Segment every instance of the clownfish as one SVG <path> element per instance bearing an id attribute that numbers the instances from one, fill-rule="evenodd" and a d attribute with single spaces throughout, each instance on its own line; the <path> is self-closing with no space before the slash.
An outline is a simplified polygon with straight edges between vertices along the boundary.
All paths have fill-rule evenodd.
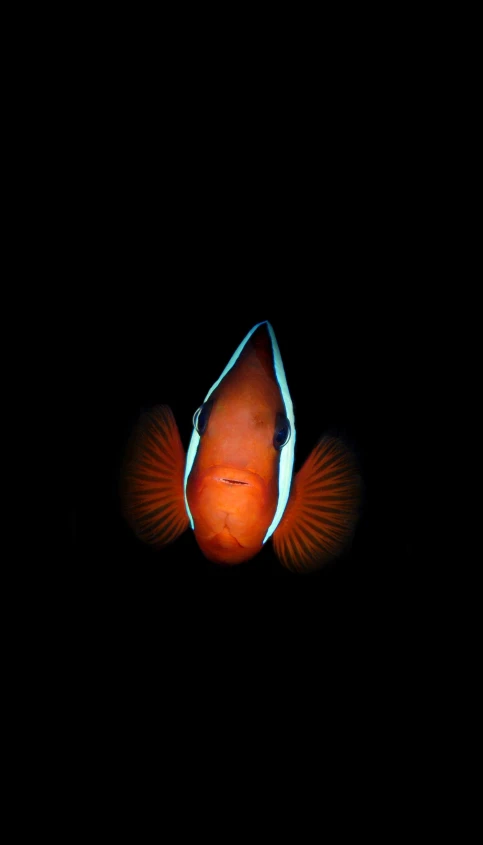
<path id="1" fill-rule="evenodd" d="M 361 480 L 353 455 L 338 438 L 326 435 L 321 438 L 299 471 L 294 475 L 296 432 L 293 406 L 277 341 L 271 323 L 264 321 L 254 326 L 241 343 L 193 416 L 193 431 L 186 456 L 172 410 L 166 405 L 159 405 L 141 416 L 130 439 L 121 475 L 121 496 L 123 513 L 137 537 L 159 548 L 173 542 L 190 526 L 204 556 L 214 562 L 228 565 L 239 564 L 254 557 L 271 537 L 275 552 L 283 566 L 294 571 L 312 571 L 339 555 L 354 533 L 359 511 Z"/>

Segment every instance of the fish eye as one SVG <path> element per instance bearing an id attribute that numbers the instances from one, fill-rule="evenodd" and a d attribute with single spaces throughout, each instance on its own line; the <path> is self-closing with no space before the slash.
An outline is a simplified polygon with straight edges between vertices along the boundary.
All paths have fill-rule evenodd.
<path id="1" fill-rule="evenodd" d="M 273 439 L 274 448 L 278 451 L 287 443 L 290 438 L 291 432 L 291 427 L 288 418 L 282 413 L 277 413 L 275 429 Z"/>
<path id="2" fill-rule="evenodd" d="M 203 403 L 197 410 L 193 416 L 193 425 L 201 436 L 206 430 L 210 413 L 211 412 L 212 402 Z"/>

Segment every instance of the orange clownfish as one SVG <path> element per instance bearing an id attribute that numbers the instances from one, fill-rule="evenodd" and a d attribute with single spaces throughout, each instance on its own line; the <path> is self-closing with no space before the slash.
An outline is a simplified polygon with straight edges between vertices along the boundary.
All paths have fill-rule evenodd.
<path id="1" fill-rule="evenodd" d="M 239 346 L 193 416 L 193 431 L 186 457 L 172 410 L 164 404 L 142 415 L 132 436 L 122 472 L 122 503 L 125 516 L 139 538 L 158 547 L 171 543 L 191 526 L 200 549 L 209 560 L 222 564 L 238 564 L 253 558 L 271 537 L 281 564 L 294 571 L 312 571 L 338 555 L 353 533 L 358 515 L 360 492 L 360 478 L 352 455 L 337 438 L 325 436 L 319 441 L 298 473 L 293 473 L 296 436 L 293 408 L 278 344 L 271 324 L 266 321 L 254 326 Z"/>

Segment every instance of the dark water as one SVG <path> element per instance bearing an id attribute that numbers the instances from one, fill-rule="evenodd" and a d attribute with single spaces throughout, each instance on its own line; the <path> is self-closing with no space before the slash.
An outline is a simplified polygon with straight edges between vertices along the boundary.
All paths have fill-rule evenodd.
<path id="1" fill-rule="evenodd" d="M 308 577 L 327 587 L 369 592 L 382 588 L 394 574 L 411 565 L 414 523 L 411 497 L 415 468 L 411 463 L 412 359 L 407 350 L 407 308 L 399 307 L 397 293 L 362 269 L 359 282 L 356 264 L 326 267 L 322 261 L 307 268 L 293 257 L 287 267 L 276 261 L 272 271 L 242 261 L 240 266 L 212 266 L 207 256 L 187 262 L 179 242 L 179 266 L 173 256 L 170 266 L 155 262 L 151 249 L 149 266 L 131 254 L 125 267 L 116 261 L 109 286 L 101 298 L 89 290 L 84 335 L 79 339 L 76 402 L 79 409 L 73 467 L 74 506 L 71 512 L 70 530 L 79 565 L 97 568 L 97 577 L 145 581 L 147 589 L 166 578 L 229 577 L 296 577 L 282 569 L 269 542 L 253 561 L 228 569 L 205 560 L 190 530 L 164 551 L 154 551 L 136 539 L 120 514 L 117 488 L 119 469 L 127 439 L 140 411 L 159 403 L 168 403 L 174 412 L 185 449 L 190 441 L 192 415 L 240 342 L 255 323 L 268 318 L 275 329 L 294 405 L 297 431 L 295 469 L 299 468 L 323 432 L 340 433 L 358 456 L 365 487 L 363 511 L 351 548 L 335 563 Z"/>
<path id="2" fill-rule="evenodd" d="M 269 542 L 254 560 L 228 570 L 205 560 L 190 531 L 161 553 L 140 543 L 121 518 L 117 492 L 118 476 L 124 447 L 140 411 L 163 402 L 174 411 L 185 449 L 190 441 L 192 415 L 252 325 L 267 318 L 275 328 L 294 405 L 297 431 L 296 471 L 325 430 L 342 434 L 359 458 L 365 487 L 364 510 L 351 548 L 338 562 L 309 577 L 313 584 L 371 593 L 414 565 L 414 537 L 421 494 L 414 444 L 419 435 L 420 301 L 431 263 L 420 247 L 427 230 L 406 155 L 403 169 L 389 143 L 383 149 L 359 142 L 355 156 L 348 135 L 331 134 L 322 158 L 313 138 L 286 162 L 280 150 L 253 145 L 232 158 L 229 145 L 191 155 L 189 142 L 173 133 L 161 156 L 158 134 L 144 134 L 145 144 L 131 131 L 132 150 L 112 142 L 78 160 L 79 209 L 63 245 L 73 293 L 69 317 L 75 330 L 72 393 L 69 520 L 70 545 L 80 568 L 90 567 L 100 578 L 134 580 L 155 588 L 164 578 L 231 577 L 294 577 L 280 566 Z"/>

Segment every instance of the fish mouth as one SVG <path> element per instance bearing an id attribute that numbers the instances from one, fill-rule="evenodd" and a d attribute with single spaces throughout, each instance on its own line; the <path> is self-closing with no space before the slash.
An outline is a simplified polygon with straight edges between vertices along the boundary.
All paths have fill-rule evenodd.
<path id="1" fill-rule="evenodd" d="M 213 535 L 211 539 L 212 543 L 214 542 L 221 549 L 232 549 L 233 547 L 244 548 L 244 547 L 234 535 L 233 535 L 228 526 L 224 526 L 224 528 L 219 532 Z"/>
<path id="2" fill-rule="evenodd" d="M 257 473 L 245 468 L 225 464 L 210 466 L 193 481 L 188 491 L 188 497 L 192 496 L 193 502 L 192 512 L 196 539 L 204 555 L 212 561 L 229 565 L 239 563 L 250 558 L 260 550 L 270 520 L 271 504 L 267 482 Z"/>

